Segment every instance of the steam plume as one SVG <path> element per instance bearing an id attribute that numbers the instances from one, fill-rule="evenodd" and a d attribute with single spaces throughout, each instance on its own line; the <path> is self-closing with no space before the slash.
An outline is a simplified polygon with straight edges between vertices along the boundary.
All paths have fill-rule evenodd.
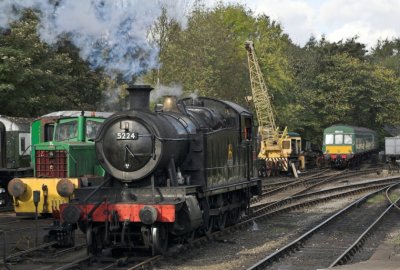
<path id="1" fill-rule="evenodd" d="M 175 19 L 184 26 L 189 0 L 177 0 L 173 1 L 163 0 L 149 0 L 145 1 L 133 0 L 84 0 L 80 1 L 68 0 L 21 0 L 17 1 L 9 0 L 1 0 L 0 5 L 0 28 L 8 27 L 10 23 L 18 19 L 22 10 L 28 8 L 38 10 L 40 20 L 39 31 L 40 39 L 49 44 L 54 44 L 61 36 L 67 36 L 75 46 L 79 47 L 81 57 L 89 61 L 93 68 L 103 67 L 109 74 L 122 73 L 125 79 L 151 68 L 157 67 L 157 48 L 152 47 L 148 41 L 147 36 L 149 28 L 161 14 L 161 9 L 165 8 L 169 17 Z"/>

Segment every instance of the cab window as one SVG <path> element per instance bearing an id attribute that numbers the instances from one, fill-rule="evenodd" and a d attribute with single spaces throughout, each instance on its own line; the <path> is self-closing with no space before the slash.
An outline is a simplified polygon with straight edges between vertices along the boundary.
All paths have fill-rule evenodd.
<path id="1" fill-rule="evenodd" d="M 347 134 L 345 135 L 344 136 L 344 144 L 352 144 L 352 135 Z"/>
<path id="2" fill-rule="evenodd" d="M 50 124 L 45 124 L 44 129 L 44 142 L 52 141 L 53 139 L 54 127 L 54 123 L 48 123 Z"/>
<path id="3" fill-rule="evenodd" d="M 291 145 L 289 140 L 285 140 L 287 141 L 283 141 L 282 144 L 282 148 L 285 149 L 290 149 Z"/>
<path id="4" fill-rule="evenodd" d="M 335 134 L 335 144 L 343 144 L 343 135 L 341 134 Z"/>
<path id="5" fill-rule="evenodd" d="M 102 123 L 100 122 L 95 121 L 91 120 L 86 120 L 86 139 L 89 140 L 94 140 L 96 136 L 98 130 Z"/>
<path id="6" fill-rule="evenodd" d="M 333 134 L 326 134 L 325 139 L 325 144 L 333 144 L 334 140 L 334 138 Z"/>
<path id="7" fill-rule="evenodd" d="M 78 126 L 77 120 L 73 120 L 75 121 L 63 122 L 65 123 L 59 123 L 56 127 L 55 136 L 55 140 L 58 141 L 62 141 L 77 138 Z"/>
<path id="8" fill-rule="evenodd" d="M 244 125 L 244 138 L 247 140 L 252 140 L 252 123 L 251 118 L 245 118 Z"/>

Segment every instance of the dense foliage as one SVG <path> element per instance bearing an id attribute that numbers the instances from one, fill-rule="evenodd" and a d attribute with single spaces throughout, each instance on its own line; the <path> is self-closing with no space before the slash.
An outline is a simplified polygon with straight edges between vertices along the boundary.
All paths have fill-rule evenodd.
<path id="1" fill-rule="evenodd" d="M 303 48 L 292 48 L 291 61 L 296 84 L 293 90 L 297 98 L 297 104 L 299 108 L 298 124 L 297 128 L 303 134 L 310 138 L 318 138 L 324 128 L 333 124 L 347 124 L 368 127 L 384 134 L 384 129 L 386 125 L 394 126 L 400 123 L 398 104 L 400 100 L 400 80 L 395 70 L 382 64 L 387 58 L 376 55 L 374 49 L 372 54 L 368 54 L 364 45 L 359 43 L 354 39 L 334 43 L 330 43 L 323 39 L 318 42 L 311 38 L 307 45 Z"/>
<path id="2" fill-rule="evenodd" d="M 393 41 L 380 41 L 369 53 L 364 44 L 359 43 L 356 37 L 344 41 L 330 42 L 323 38 L 319 41 L 312 37 L 304 47 L 295 46 L 287 35 L 283 33 L 281 26 L 264 15 L 256 16 L 241 6 L 219 6 L 211 10 L 200 8 L 196 9 L 190 17 L 187 28 L 183 29 L 173 22 L 162 16 L 157 23 L 157 33 L 153 37 L 165 37 L 161 40 L 156 38 L 159 43 L 161 68 L 146 78 L 152 83 L 160 82 L 164 84 L 181 83 L 187 94 L 192 92 L 202 95 L 208 95 L 231 100 L 245 105 L 244 97 L 251 94 L 244 42 L 249 39 L 254 41 L 257 54 L 270 93 L 273 99 L 277 122 L 281 127 L 288 126 L 290 130 L 298 132 L 315 143 L 321 144 L 322 130 L 329 125 L 341 123 L 368 127 L 379 131 L 384 136 L 384 126 L 395 126 L 400 124 L 398 101 L 400 101 L 400 53 L 400 43 L 398 39 Z"/>
<path id="3" fill-rule="evenodd" d="M 38 22 L 35 13 L 27 10 L 20 21 L 13 23 L 10 29 L 4 30 L 0 37 L 0 113 L 6 115 L 35 117 L 42 114 L 58 110 L 94 110 L 101 97 L 102 83 L 100 73 L 91 70 L 86 62 L 80 59 L 78 50 L 65 41 L 60 42 L 57 46 L 50 46 L 40 41 L 36 30 Z"/>
<path id="4" fill-rule="evenodd" d="M 338 123 L 368 127 L 385 134 L 384 127 L 400 125 L 400 79 L 400 39 L 378 41 L 375 47 L 368 49 L 355 38 L 331 43 L 324 38 L 317 40 L 311 37 L 308 43 L 303 47 L 293 44 L 280 25 L 265 15 L 255 15 L 242 5 L 220 5 L 210 10 L 199 5 L 189 14 L 187 26 L 183 27 L 168 17 L 165 10 L 149 32 L 149 38 L 159 50 L 159 67 L 155 70 L 150 70 L 139 78 L 143 82 L 155 85 L 181 85 L 185 95 L 194 94 L 221 98 L 237 102 L 253 110 L 252 104 L 246 104 L 244 97 L 251 94 L 246 51 L 243 43 L 249 39 L 254 41 L 257 55 L 274 105 L 278 126 L 288 126 L 290 130 L 299 132 L 306 138 L 320 145 L 322 130 L 327 126 Z M 107 104 L 100 104 L 101 97 L 114 97 L 119 107 L 124 94 L 121 86 L 128 84 L 117 76 L 105 78 L 100 71 L 91 71 L 87 63 L 81 60 L 77 49 L 70 45 L 66 38 L 54 47 L 41 42 L 36 32 L 37 20 L 33 12 L 27 12 L 21 20 L 13 24 L 9 31 L 4 31 L 0 38 L 0 114 L 33 116 L 53 110 L 110 108 Z"/>

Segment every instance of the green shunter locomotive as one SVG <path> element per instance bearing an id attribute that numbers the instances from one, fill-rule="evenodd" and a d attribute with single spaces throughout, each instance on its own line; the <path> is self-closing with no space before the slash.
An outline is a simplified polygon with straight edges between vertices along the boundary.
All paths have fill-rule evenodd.
<path id="1" fill-rule="evenodd" d="M 34 196 L 35 191 L 39 200 L 38 212 L 43 215 L 50 214 L 57 214 L 59 205 L 64 202 L 68 202 L 75 188 L 80 187 L 95 185 L 97 181 L 101 181 L 104 175 L 104 171 L 98 162 L 95 155 L 94 140 L 98 129 L 102 122 L 111 114 L 103 112 L 60 111 L 45 115 L 33 122 L 31 126 L 32 141 L 31 154 L 31 161 L 34 172 L 33 177 L 15 178 L 8 183 L 8 191 L 14 198 L 15 212 L 19 215 L 30 215 L 35 213 Z"/>

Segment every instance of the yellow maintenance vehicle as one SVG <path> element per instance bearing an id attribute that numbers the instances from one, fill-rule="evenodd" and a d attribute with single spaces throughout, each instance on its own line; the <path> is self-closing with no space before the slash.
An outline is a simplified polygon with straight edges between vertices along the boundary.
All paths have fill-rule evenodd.
<path id="1" fill-rule="evenodd" d="M 301 155 L 301 138 L 299 134 L 292 132 L 288 132 L 286 126 L 281 132 L 277 126 L 276 127 L 274 112 L 270 96 L 255 53 L 254 45 L 252 41 L 246 41 L 245 46 L 247 53 L 252 95 L 246 98 L 247 101 L 252 100 L 255 107 L 259 127 L 260 149 L 258 154 L 259 166 L 259 175 L 264 177 L 273 175 L 277 175 L 281 172 L 289 172 L 289 167 L 295 176 L 297 173 L 297 169 L 305 169 L 304 159 Z"/>

